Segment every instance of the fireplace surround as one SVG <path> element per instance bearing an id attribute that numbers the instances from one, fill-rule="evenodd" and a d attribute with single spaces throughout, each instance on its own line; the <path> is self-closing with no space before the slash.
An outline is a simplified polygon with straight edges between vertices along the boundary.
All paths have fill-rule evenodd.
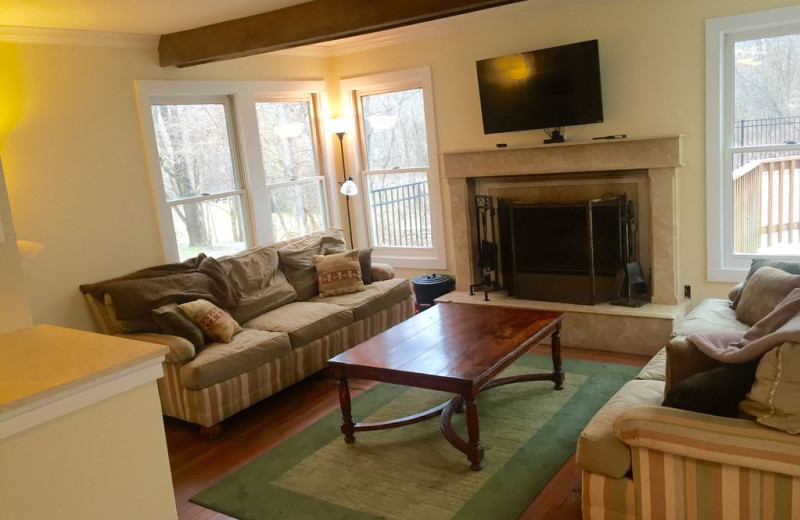
<path id="1" fill-rule="evenodd" d="M 649 208 L 649 234 L 645 245 L 652 253 L 652 303 L 676 305 L 682 300 L 678 270 L 677 168 L 682 166 L 681 150 L 682 136 L 677 136 L 566 143 L 525 147 L 450 152 L 442 154 L 444 176 L 447 181 L 450 198 L 454 245 L 457 252 L 455 263 L 455 275 L 458 290 L 467 290 L 470 283 L 477 278 L 474 269 L 476 257 L 473 202 L 478 180 L 505 178 L 543 177 L 572 179 L 575 175 L 589 172 L 604 173 L 612 172 L 620 176 L 643 174 L 647 177 L 646 195 Z"/>
<path id="2" fill-rule="evenodd" d="M 450 200 L 455 259 L 450 268 L 456 279 L 456 291 L 438 301 L 459 301 L 479 304 L 532 307 L 567 311 L 563 337 L 564 345 L 652 355 L 668 340 L 675 322 L 683 318 L 690 303 L 684 299 L 678 263 L 678 194 L 677 171 L 682 165 L 682 135 L 569 143 L 447 152 L 440 154 Z M 484 302 L 482 297 L 468 295 L 469 285 L 480 279 L 478 271 L 474 204 L 475 194 L 487 194 L 486 185 L 499 185 L 511 181 L 511 190 L 516 190 L 526 182 L 533 184 L 543 181 L 569 192 L 581 189 L 575 183 L 590 177 L 601 178 L 609 182 L 636 185 L 627 192 L 638 198 L 644 211 L 640 214 L 642 264 L 651 281 L 651 304 L 637 309 L 602 304 L 593 306 L 519 300 L 492 292 L 491 302 Z"/>

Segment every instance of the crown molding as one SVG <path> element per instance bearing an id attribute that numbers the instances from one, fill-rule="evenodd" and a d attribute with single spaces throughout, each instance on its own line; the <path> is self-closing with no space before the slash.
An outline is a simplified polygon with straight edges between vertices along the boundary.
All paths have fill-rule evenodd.
<path id="1" fill-rule="evenodd" d="M 0 25 L 0 42 L 8 42 L 34 44 L 70 45 L 105 47 L 137 48 L 156 49 L 158 45 L 159 35 L 153 35 L 110 32 L 89 31 L 66 29 L 59 29 L 32 27 L 8 26 Z"/>

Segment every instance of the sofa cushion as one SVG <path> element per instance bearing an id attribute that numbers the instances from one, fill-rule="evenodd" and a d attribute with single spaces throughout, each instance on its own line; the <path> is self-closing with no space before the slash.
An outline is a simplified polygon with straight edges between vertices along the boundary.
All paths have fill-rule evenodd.
<path id="1" fill-rule="evenodd" d="M 263 365 L 277 358 L 288 354 L 291 350 L 289 339 L 286 334 L 264 331 L 245 329 L 234 337 L 230 343 L 210 343 L 189 362 L 180 368 L 180 378 L 183 386 L 192 390 L 199 390 L 240 375 L 248 371 Z"/>
<path id="2" fill-rule="evenodd" d="M 293 286 L 296 291 L 298 299 L 305 300 L 318 294 L 317 273 L 314 262 L 314 256 L 321 254 L 339 253 L 345 251 L 345 244 L 341 230 L 337 228 L 332 228 L 322 233 L 312 235 L 278 249 L 278 253 L 280 261 L 280 267 L 289 283 Z"/>
<path id="3" fill-rule="evenodd" d="M 687 336 L 694 333 L 702 333 L 714 331 L 745 331 L 749 330 L 750 326 L 737 320 L 735 311 L 730 308 L 730 301 L 723 299 L 706 299 L 696 306 L 677 327 L 673 330 L 673 336 Z"/>
<path id="4" fill-rule="evenodd" d="M 640 372 L 635 379 L 644 380 L 648 380 L 665 381 L 667 361 L 667 351 L 665 346 L 654 356 Z"/>
<path id="5" fill-rule="evenodd" d="M 333 304 L 317 302 L 293 302 L 263 314 L 243 324 L 246 328 L 288 333 L 293 348 L 297 348 L 342 328 L 353 322 L 353 314 L 350 310 Z"/>
<path id="6" fill-rule="evenodd" d="M 785 342 L 764 355 L 758 363 L 754 384 L 740 406 L 742 411 L 754 417 L 759 424 L 794 434 L 800 434 L 800 343 Z"/>
<path id="7" fill-rule="evenodd" d="M 165 334 L 179 336 L 190 341 L 198 353 L 205 346 L 205 341 L 203 331 L 181 312 L 177 304 L 172 303 L 153 310 L 152 315 L 154 320 Z"/>
<path id="8" fill-rule="evenodd" d="M 359 252 L 358 257 L 361 270 L 362 280 L 365 286 L 373 283 L 372 268 L 372 262 L 371 257 L 373 249 L 371 248 L 367 249 L 360 249 Z"/>
<path id="9" fill-rule="evenodd" d="M 756 258 L 752 260 L 750 268 L 744 282 L 737 284 L 739 291 L 735 293 L 732 289 L 730 296 L 734 296 L 731 300 L 733 301 L 732 308 L 737 309 L 741 295 L 741 291 L 744 287 L 758 270 L 763 267 L 770 267 L 781 270 L 794 275 L 800 275 L 800 262 L 791 262 L 762 258 Z"/>
<path id="10" fill-rule="evenodd" d="M 103 295 L 103 305 L 110 322 L 116 331 L 125 333 L 144 332 L 161 332 L 161 328 L 154 320 L 151 313 L 144 314 L 135 318 L 122 320 L 118 319 L 113 298 L 107 293 Z"/>
<path id="11" fill-rule="evenodd" d="M 239 305 L 229 310 L 233 318 L 239 322 L 243 322 L 270 310 L 291 302 L 297 299 L 297 293 L 285 276 L 278 268 L 279 261 L 277 249 L 268 246 L 249 249 L 237 254 L 219 259 L 219 263 L 227 275 L 239 299 Z"/>
<path id="12" fill-rule="evenodd" d="M 411 296 L 411 285 L 407 279 L 400 278 L 383 281 L 375 282 L 367 286 L 365 291 L 350 294 L 327 297 L 321 300 L 317 296 L 308 301 L 321 301 L 325 303 L 334 304 L 352 310 L 354 321 L 358 321 L 374 315 Z"/>
<path id="13" fill-rule="evenodd" d="M 659 405 L 663 399 L 664 382 L 649 380 L 634 380 L 627 383 L 602 407 L 584 429 L 578 440 L 576 455 L 577 463 L 583 470 L 616 478 L 624 477 L 631 468 L 631 457 L 629 447 L 616 437 L 613 426 L 617 417 L 630 408 L 641 405 Z"/>
<path id="14" fill-rule="evenodd" d="M 764 266 L 757 270 L 747 282 L 742 290 L 735 313 L 738 320 L 748 324 L 753 325 L 769 314 L 794 288 L 800 288 L 800 275 L 794 275 L 772 267 Z"/>
<path id="15" fill-rule="evenodd" d="M 358 250 L 351 250 L 346 252 L 324 255 L 315 255 L 314 262 L 317 273 L 320 299 L 343 294 L 350 294 L 366 290 L 362 278 L 358 256 Z"/>

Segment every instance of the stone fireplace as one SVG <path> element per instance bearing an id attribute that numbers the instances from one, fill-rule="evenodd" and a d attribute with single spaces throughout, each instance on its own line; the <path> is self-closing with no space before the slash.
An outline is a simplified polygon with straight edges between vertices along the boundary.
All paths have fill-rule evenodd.
<path id="1" fill-rule="evenodd" d="M 682 294 L 678 265 L 677 169 L 682 166 L 681 135 L 650 138 L 594 141 L 444 153 L 442 157 L 444 174 L 449 190 L 455 252 L 455 269 L 456 289 L 460 294 L 468 291 L 469 285 L 479 280 L 477 269 L 477 234 L 474 201 L 476 193 L 530 202 L 591 199 L 610 194 L 622 194 L 634 201 L 639 229 L 636 256 L 650 286 L 651 304 L 636 310 L 607 305 L 583 306 L 563 304 L 564 309 L 593 316 L 591 320 L 596 330 L 598 315 L 652 318 L 666 320 L 657 326 L 658 336 L 669 335 L 674 320 L 681 318 L 687 306 Z M 524 305 L 499 296 L 506 305 Z M 654 327 L 651 323 L 643 327 L 652 333 Z M 548 307 L 536 301 L 536 307 Z"/>

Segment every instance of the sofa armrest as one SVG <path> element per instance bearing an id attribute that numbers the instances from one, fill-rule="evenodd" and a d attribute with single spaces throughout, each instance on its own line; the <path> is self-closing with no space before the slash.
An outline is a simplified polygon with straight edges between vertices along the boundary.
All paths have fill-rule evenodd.
<path id="1" fill-rule="evenodd" d="M 115 334 L 116 337 L 138 340 L 167 346 L 169 350 L 165 357 L 166 362 L 176 364 L 191 360 L 195 357 L 196 353 L 195 347 L 188 339 L 178 336 L 156 333 L 142 332 L 136 333 L 125 333 Z"/>
<path id="2" fill-rule="evenodd" d="M 684 457 L 800 477 L 800 437 L 765 427 L 748 420 L 717 417 L 704 414 L 656 406 L 640 406 L 623 413 L 616 420 L 614 426 L 616 436 L 626 444 L 635 448 L 645 448 Z"/>
<path id="3" fill-rule="evenodd" d="M 379 281 L 383 281 L 395 278 L 395 273 L 393 268 L 391 265 L 383 263 L 371 263 L 371 270 L 373 282 Z"/>
<path id="4" fill-rule="evenodd" d="M 713 369 L 723 365 L 723 363 L 707 356 L 702 352 L 684 336 L 677 336 L 669 341 L 666 347 L 667 357 L 666 363 L 665 386 L 665 394 L 676 384 L 685 379 L 693 375 Z"/>

